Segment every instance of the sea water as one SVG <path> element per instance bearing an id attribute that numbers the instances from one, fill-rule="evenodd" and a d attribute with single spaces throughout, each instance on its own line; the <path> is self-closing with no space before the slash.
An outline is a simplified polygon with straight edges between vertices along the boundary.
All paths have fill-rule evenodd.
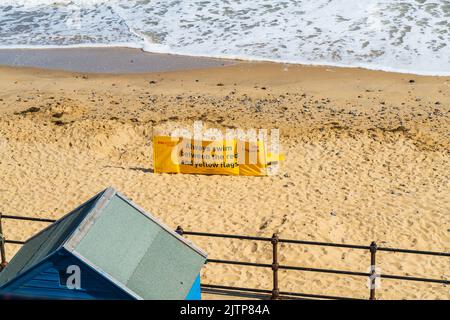
<path id="1" fill-rule="evenodd" d="M 264 60 L 293 63 L 358 67 L 432 75 L 450 75 L 450 0 L 244 0 L 34 0 L 0 0 L 0 48 L 83 47 L 123 46 L 143 49 L 152 52 L 184 54 L 184 55 Z"/>

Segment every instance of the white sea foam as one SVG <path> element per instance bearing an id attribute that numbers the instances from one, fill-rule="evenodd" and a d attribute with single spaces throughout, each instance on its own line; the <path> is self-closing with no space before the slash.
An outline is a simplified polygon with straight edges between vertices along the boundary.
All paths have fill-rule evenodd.
<path id="1" fill-rule="evenodd" d="M 340 0 L 141 0 L 0 0 L 0 47 L 123 46 L 142 48 L 146 51 L 189 55 L 276 61 L 280 62 L 358 67 L 432 75 L 450 75 L 450 0 L 366 0 L 362 1 Z"/>

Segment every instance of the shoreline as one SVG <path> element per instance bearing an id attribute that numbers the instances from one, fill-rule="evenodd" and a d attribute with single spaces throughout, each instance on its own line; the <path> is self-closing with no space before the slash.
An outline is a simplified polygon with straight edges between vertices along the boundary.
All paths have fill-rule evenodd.
<path id="1" fill-rule="evenodd" d="M 7 67 L 37 68 L 37 69 L 96 74 L 133 74 L 187 70 L 207 68 L 231 65 L 237 63 L 236 61 L 203 57 L 197 57 L 167 54 L 153 53 L 146 52 L 140 49 L 121 47 L 116 47 L 112 48 L 108 47 L 88 47 L 84 48 L 61 48 L 39 49 L 6 49 L 0 48 L 0 66 Z"/>
<path id="2" fill-rule="evenodd" d="M 426 73 L 419 73 L 411 71 L 380 66 L 335 64 L 326 62 L 314 63 L 276 60 L 247 57 L 222 57 L 195 55 L 188 55 L 181 53 L 148 52 L 139 47 L 119 46 L 83 46 L 41 47 L 37 48 L 27 47 L 0 47 L 0 67 L 24 67 L 81 73 L 116 74 L 139 74 L 157 72 L 165 72 L 209 68 L 221 66 L 228 66 L 240 63 L 258 63 L 283 65 L 287 67 L 298 66 L 319 68 L 364 70 L 369 71 L 397 74 L 414 77 L 436 77 L 445 78 L 450 77 L 450 72 L 438 74 Z"/>

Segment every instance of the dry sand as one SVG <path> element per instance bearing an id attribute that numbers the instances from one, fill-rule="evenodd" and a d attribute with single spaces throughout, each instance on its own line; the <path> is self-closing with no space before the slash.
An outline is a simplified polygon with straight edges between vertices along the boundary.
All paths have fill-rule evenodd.
<path id="1" fill-rule="evenodd" d="M 110 184 L 174 228 L 180 224 L 185 230 L 268 236 L 276 231 L 284 238 L 368 245 L 373 240 L 384 246 L 449 252 L 450 246 L 450 190 L 449 186 L 450 162 L 450 78 L 420 76 L 341 68 L 311 67 L 266 63 L 241 63 L 232 66 L 186 71 L 128 75 L 95 75 L 33 69 L 0 68 L 0 212 L 19 215 L 58 218 Z M 191 125 L 194 120 L 202 120 L 211 127 L 279 128 L 285 160 L 278 175 L 267 177 L 173 175 L 152 173 L 152 133 L 155 128 L 167 129 L 179 125 Z M 344 269 L 367 272 L 370 260 L 365 251 L 282 245 L 280 255 L 282 264 L 311 267 Z M 366 279 L 305 272 L 281 271 L 280 290 L 367 298 Z M 446 258 L 379 253 L 378 260 L 383 273 L 449 279 L 450 261 Z M 213 258 L 230 259 L 271 263 L 270 245 L 233 240 L 191 238 Z M 209 264 L 203 272 L 203 282 L 271 289 L 271 270 Z M 403 298 L 448 299 L 450 287 L 442 285 L 384 280 L 377 296 L 384 299 Z M 8 238 L 25 239 L 42 228 L 44 224 L 6 221 L 4 231 Z M 7 251 L 9 260 L 19 247 L 8 244 Z"/>

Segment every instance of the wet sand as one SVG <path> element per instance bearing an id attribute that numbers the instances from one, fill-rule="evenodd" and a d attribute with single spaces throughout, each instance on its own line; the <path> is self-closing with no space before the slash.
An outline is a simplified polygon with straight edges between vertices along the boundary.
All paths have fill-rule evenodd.
<path id="1" fill-rule="evenodd" d="M 235 61 L 200 57 L 196 57 L 151 53 L 136 49 L 120 48 L 70 48 L 48 49 L 0 49 L 0 65 L 8 66 L 41 68 L 88 73 L 108 73 L 112 74 L 157 72 L 194 69 L 214 67 L 233 64 Z"/>
<path id="2" fill-rule="evenodd" d="M 270 237 L 275 231 L 284 238 L 369 245 L 372 240 L 383 246 L 448 252 L 450 248 L 450 188 L 449 183 L 450 161 L 450 77 L 428 77 L 354 69 L 240 62 L 233 65 L 205 69 L 120 75 L 90 74 L 8 67 L 0 67 L 0 212 L 41 217 L 58 218 L 110 184 L 175 229 L 179 224 L 186 230 L 265 236 Z M 179 126 L 188 126 L 201 119 L 208 127 L 227 128 L 279 128 L 285 159 L 278 174 L 268 177 L 244 177 L 153 174 L 152 135 L 157 130 L 168 131 Z M 367 252 L 329 248 L 282 245 L 280 249 L 280 264 L 367 272 L 370 260 Z M 368 298 L 366 279 L 306 272 L 280 271 L 280 290 Z M 380 253 L 377 259 L 383 273 L 449 279 L 449 262 L 447 258 Z M 211 258 L 271 263 L 270 245 L 233 240 L 189 238 L 206 251 Z M 203 282 L 248 287 L 271 289 L 271 271 L 254 268 L 209 264 L 202 273 Z M 384 280 L 377 296 L 382 299 L 449 299 L 449 286 Z M 6 221 L 4 231 L 8 238 L 25 239 L 42 228 L 42 224 Z M 8 245 L 8 260 L 13 256 L 18 246 Z"/>

